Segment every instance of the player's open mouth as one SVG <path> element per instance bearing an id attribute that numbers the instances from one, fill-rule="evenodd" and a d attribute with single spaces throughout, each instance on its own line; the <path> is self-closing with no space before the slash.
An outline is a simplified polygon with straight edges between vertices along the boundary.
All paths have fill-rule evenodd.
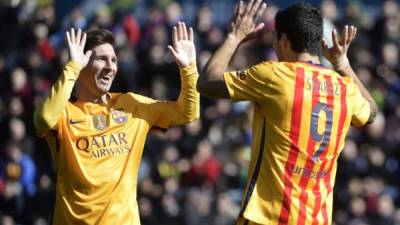
<path id="1" fill-rule="evenodd" d="M 100 78 L 103 80 L 104 80 L 108 81 L 112 78 L 109 76 L 104 76 Z"/>
<path id="2" fill-rule="evenodd" d="M 111 81 L 112 75 L 101 75 L 99 78 L 99 80 L 103 83 L 107 83 Z"/>

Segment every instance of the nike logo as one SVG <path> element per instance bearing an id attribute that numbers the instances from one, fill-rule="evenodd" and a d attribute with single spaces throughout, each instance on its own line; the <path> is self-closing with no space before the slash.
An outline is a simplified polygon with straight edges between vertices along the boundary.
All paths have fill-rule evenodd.
<path id="1" fill-rule="evenodd" d="M 78 120 L 70 119 L 70 124 L 76 124 L 84 122 L 83 120 Z"/>

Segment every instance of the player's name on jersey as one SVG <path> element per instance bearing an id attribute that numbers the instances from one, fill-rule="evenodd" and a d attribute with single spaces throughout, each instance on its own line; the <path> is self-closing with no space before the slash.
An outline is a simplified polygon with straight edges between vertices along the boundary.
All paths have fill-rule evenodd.
<path id="1" fill-rule="evenodd" d="M 339 84 L 335 82 L 330 84 L 332 89 L 333 90 L 328 90 L 328 82 L 325 80 L 318 80 L 316 84 L 315 83 L 312 78 L 306 78 L 306 86 L 305 84 L 306 90 L 311 91 L 313 90 L 318 92 L 318 94 L 323 95 L 327 95 L 329 94 L 328 91 L 332 93 L 337 96 L 341 95 L 340 94 L 340 88 Z M 316 85 L 318 85 L 318 88 L 313 88 L 315 84 Z"/>

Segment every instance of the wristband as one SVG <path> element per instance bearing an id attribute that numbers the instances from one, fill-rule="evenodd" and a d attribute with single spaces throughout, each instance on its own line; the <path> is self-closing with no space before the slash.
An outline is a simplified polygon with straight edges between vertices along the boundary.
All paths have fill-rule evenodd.
<path id="1" fill-rule="evenodd" d="M 342 55 L 344 56 L 340 56 L 336 61 L 336 62 L 333 63 L 333 66 L 335 70 L 340 70 L 344 68 L 350 64 L 348 59 L 346 55 Z"/>

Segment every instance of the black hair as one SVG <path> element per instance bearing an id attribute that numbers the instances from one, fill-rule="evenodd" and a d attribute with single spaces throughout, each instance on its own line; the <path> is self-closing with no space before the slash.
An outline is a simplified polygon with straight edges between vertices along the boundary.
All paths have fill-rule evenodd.
<path id="1" fill-rule="evenodd" d="M 283 33 L 286 35 L 291 44 L 292 49 L 297 53 L 306 52 L 312 55 L 316 55 L 320 53 L 321 49 L 321 44 L 323 32 L 323 22 L 322 17 L 319 11 L 314 7 L 308 3 L 299 3 L 292 5 L 285 9 L 278 12 L 275 17 L 275 30 L 276 30 L 278 39 L 280 39 Z"/>
<path id="2" fill-rule="evenodd" d="M 107 43 L 111 44 L 113 47 L 115 42 L 113 34 L 108 30 L 104 29 L 97 29 L 95 30 L 94 30 L 87 32 L 86 45 L 85 43 L 84 52 L 85 52 L 94 48 L 98 46 L 99 45 Z"/>

